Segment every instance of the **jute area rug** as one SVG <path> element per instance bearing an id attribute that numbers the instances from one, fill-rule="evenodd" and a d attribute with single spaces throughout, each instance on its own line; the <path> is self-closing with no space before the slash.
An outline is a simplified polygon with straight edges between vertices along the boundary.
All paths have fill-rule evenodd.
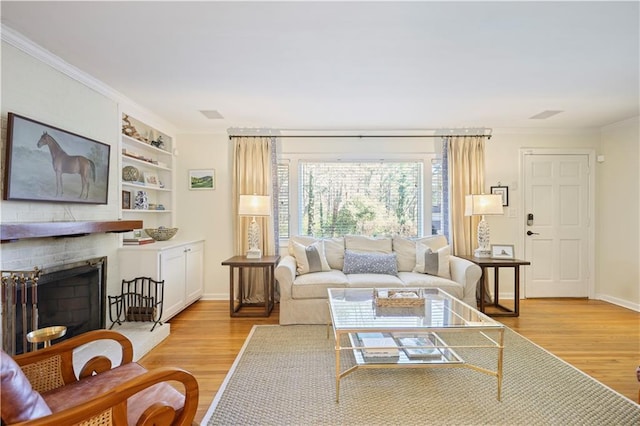
<path id="1" fill-rule="evenodd" d="M 203 425 L 413 425 L 440 424 L 463 425 L 640 425 L 640 406 L 598 382 L 509 329 L 505 331 L 504 376 L 501 402 L 496 400 L 496 378 L 465 368 L 403 369 L 359 369 L 341 380 L 340 402 L 336 403 L 335 384 L 335 356 L 332 333 L 327 339 L 327 326 L 264 326 L 255 326 L 203 420 Z M 470 352 L 457 351 L 465 359 L 495 369 L 495 349 Z M 353 355 L 346 350 L 342 364 L 353 364 Z"/>

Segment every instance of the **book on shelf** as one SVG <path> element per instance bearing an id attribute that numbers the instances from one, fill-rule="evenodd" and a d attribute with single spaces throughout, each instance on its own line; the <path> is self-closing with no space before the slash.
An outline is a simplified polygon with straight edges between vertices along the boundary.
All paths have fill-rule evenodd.
<path id="1" fill-rule="evenodd" d="M 123 244 L 126 245 L 140 245 L 154 243 L 155 241 L 153 238 L 149 237 L 142 237 L 138 238 L 124 238 L 123 240 Z"/>

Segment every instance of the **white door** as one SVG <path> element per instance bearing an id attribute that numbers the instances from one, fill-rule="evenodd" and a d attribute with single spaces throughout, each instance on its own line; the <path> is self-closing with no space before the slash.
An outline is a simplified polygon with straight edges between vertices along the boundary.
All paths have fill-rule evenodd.
<path id="1" fill-rule="evenodd" d="M 589 297 L 590 253 L 590 195 L 589 156 L 585 154 L 535 154 L 525 153 L 523 163 L 525 236 L 525 258 L 531 262 L 525 275 L 525 297 Z"/>

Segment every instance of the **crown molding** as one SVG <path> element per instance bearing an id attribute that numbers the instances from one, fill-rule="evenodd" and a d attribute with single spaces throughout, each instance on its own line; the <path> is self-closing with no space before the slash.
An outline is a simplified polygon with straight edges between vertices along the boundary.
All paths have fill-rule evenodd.
<path id="1" fill-rule="evenodd" d="M 135 109 L 150 117 L 154 121 L 165 124 L 162 125 L 170 128 L 173 133 L 176 127 L 147 108 L 138 104 L 123 94 L 87 73 L 67 62 L 51 52 L 29 39 L 20 33 L 4 24 L 0 24 L 0 32 L 1 40 L 60 72 L 91 89 L 121 105 L 126 105 L 126 109 Z"/>
<path id="2" fill-rule="evenodd" d="M 118 102 L 129 103 L 133 103 L 127 97 L 104 83 L 65 61 L 51 52 L 27 38 L 18 32 L 3 24 L 1 25 L 1 37 L 3 41 L 9 44 L 46 64 L 103 95 Z"/>

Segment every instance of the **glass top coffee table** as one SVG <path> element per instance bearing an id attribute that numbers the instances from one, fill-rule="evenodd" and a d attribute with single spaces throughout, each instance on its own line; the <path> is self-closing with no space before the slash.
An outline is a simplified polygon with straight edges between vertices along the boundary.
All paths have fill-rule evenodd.
<path id="1" fill-rule="evenodd" d="M 497 378 L 497 400 L 501 399 L 504 335 L 504 326 L 477 310 L 439 289 L 399 289 L 341 288 L 328 290 L 330 311 L 335 342 L 336 360 L 336 401 L 339 401 L 340 379 L 360 368 L 423 368 L 448 366 L 469 368 Z M 457 352 L 470 350 L 490 352 L 495 355 L 495 369 L 465 361 Z M 352 351 L 356 363 L 342 372 L 341 357 L 344 351 Z M 461 333 L 476 335 L 452 338 Z"/>

